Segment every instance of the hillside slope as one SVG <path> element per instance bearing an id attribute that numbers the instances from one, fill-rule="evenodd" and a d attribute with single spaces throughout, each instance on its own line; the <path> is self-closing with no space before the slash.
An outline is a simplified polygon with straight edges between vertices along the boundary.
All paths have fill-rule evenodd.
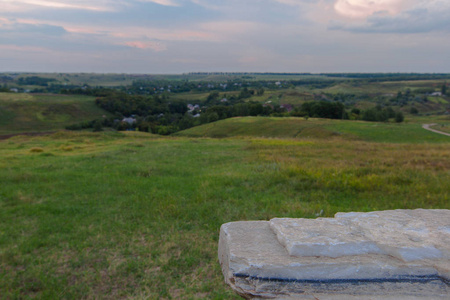
<path id="1" fill-rule="evenodd" d="M 200 137 L 220 138 L 233 137 L 258 137 L 281 138 L 320 138 L 324 139 L 337 138 L 355 140 L 361 140 L 378 142 L 411 143 L 436 142 L 450 142 L 448 137 L 438 135 L 424 130 L 419 123 L 382 123 L 344 120 L 317 119 L 289 118 L 259 117 L 239 117 L 219 121 L 192 128 L 176 133 L 175 136 Z"/>
<path id="2" fill-rule="evenodd" d="M 92 97 L 73 95 L 51 95 L 47 94 L 43 95 L 10 93 L 0 93 L 0 135 L 28 132 L 34 132 L 49 131 L 63 129 L 68 125 L 85 121 L 90 121 L 97 118 L 101 118 L 103 115 L 108 116 L 111 114 L 96 106 Z"/>

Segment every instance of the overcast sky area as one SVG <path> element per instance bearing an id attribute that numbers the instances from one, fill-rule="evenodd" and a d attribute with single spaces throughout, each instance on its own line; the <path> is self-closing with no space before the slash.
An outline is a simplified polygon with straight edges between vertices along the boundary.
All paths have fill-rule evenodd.
<path id="1" fill-rule="evenodd" d="M 0 71 L 128 73 L 138 73 L 231 72 L 413 72 L 450 73 L 450 0 L 0 0 Z"/>

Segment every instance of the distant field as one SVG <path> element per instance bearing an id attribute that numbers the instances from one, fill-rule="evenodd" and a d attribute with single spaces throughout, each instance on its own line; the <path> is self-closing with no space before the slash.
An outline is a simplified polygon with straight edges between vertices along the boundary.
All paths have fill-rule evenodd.
<path id="1" fill-rule="evenodd" d="M 18 76 L 18 78 L 25 77 L 36 76 L 44 78 L 54 79 L 57 80 L 53 83 L 61 84 L 76 85 L 81 85 L 88 84 L 91 86 L 102 86 L 106 87 L 121 86 L 130 85 L 135 78 L 128 74 L 108 74 L 86 73 L 25 73 Z"/>
<path id="2" fill-rule="evenodd" d="M 309 86 L 300 86 L 288 88 L 285 87 L 272 90 L 266 89 L 264 94 L 260 96 L 255 95 L 244 100 L 246 101 L 254 101 L 262 103 L 270 102 L 277 105 L 288 104 L 299 106 L 304 102 L 311 101 L 315 99 L 314 95 L 328 94 L 335 95 L 339 94 L 344 95 L 350 94 L 355 95 L 355 106 L 361 109 L 365 109 L 373 107 L 378 104 L 374 99 L 358 98 L 359 95 L 384 96 L 385 102 L 396 96 L 398 92 L 404 93 L 409 89 L 412 91 L 421 88 L 432 88 L 439 91 L 442 81 L 437 81 L 431 80 L 429 81 L 384 82 L 350 82 L 346 81 L 327 88 L 313 88 Z M 407 113 L 413 104 L 418 109 L 420 113 L 442 113 L 450 102 L 444 97 L 434 97 L 428 96 L 428 102 L 409 102 L 407 106 L 395 107 L 396 109 L 400 109 Z M 206 100 L 210 92 L 190 92 L 188 93 L 171 94 L 170 98 L 184 100 L 187 102 L 195 102 L 199 103 Z M 229 95 L 239 96 L 239 91 L 228 92 L 219 90 L 220 96 Z"/>
<path id="3" fill-rule="evenodd" d="M 446 105 L 443 105 L 435 102 L 429 101 L 425 103 L 417 103 L 417 102 L 412 105 L 411 104 L 404 107 L 400 109 L 409 114 L 411 107 L 415 107 L 419 110 L 420 114 L 424 115 L 429 116 L 433 114 L 441 115 L 445 109 Z M 411 120 L 416 119 L 419 117 L 415 115 L 413 119 L 412 117 Z"/>
<path id="4" fill-rule="evenodd" d="M 343 120 L 313 119 L 304 120 L 303 118 L 281 118 L 259 117 L 243 117 L 229 119 L 207 124 L 176 133 L 175 136 L 204 137 L 222 138 L 229 137 L 260 137 L 283 138 L 322 138 L 326 139 L 338 137 L 350 140 L 359 140 L 379 142 L 406 143 L 431 143 L 450 142 L 449 138 L 445 136 L 440 136 L 422 129 L 421 124 L 417 123 L 381 123 Z"/>
<path id="5" fill-rule="evenodd" d="M 399 92 L 406 92 L 407 88 L 413 91 L 419 88 L 434 88 L 437 92 L 445 81 L 441 80 L 422 80 L 420 81 L 395 81 L 377 82 L 373 82 L 367 83 L 363 81 L 347 82 L 340 83 L 329 88 L 322 89 L 321 91 L 328 93 L 342 93 L 365 94 L 391 94 L 395 95 Z"/>
<path id="6" fill-rule="evenodd" d="M 297 105 L 301 105 L 303 102 L 315 100 L 312 94 L 307 92 L 303 92 L 298 89 L 281 89 L 279 90 L 266 90 L 264 94 L 260 96 L 255 95 L 249 98 L 245 99 L 245 101 L 254 101 L 262 103 L 267 103 L 269 102 L 277 105 L 286 104 Z M 196 103 L 202 103 L 207 100 L 210 93 L 206 92 L 198 93 L 200 92 L 192 92 L 188 93 L 170 94 L 171 99 L 183 100 L 187 102 Z M 240 92 L 238 91 L 220 91 L 219 93 L 220 97 L 228 97 L 233 96 L 237 97 Z"/>
<path id="7" fill-rule="evenodd" d="M 409 144 L 378 143 L 350 140 L 337 136 L 331 139 L 304 138 L 300 139 L 249 138 L 219 139 L 165 138 L 143 133 L 80 133 L 62 132 L 46 137 L 15 137 L 0 142 L 0 284 L 1 298 L 10 299 L 34 298 L 51 299 L 240 299 L 224 283 L 217 257 L 218 230 L 223 223 L 242 220 L 266 220 L 276 217 L 329 217 L 338 212 L 425 208 L 450 208 L 448 184 L 450 177 L 450 148 L 448 143 Z M 249 125 L 261 119 L 241 118 Z"/>
<path id="8" fill-rule="evenodd" d="M 0 134 L 11 134 L 21 132 L 29 132 L 50 131 L 63 129 L 67 125 L 100 118 L 104 115 L 108 116 L 111 115 L 95 105 L 93 97 L 73 95 L 46 95 L 7 93 L 0 93 Z"/>
<path id="9" fill-rule="evenodd" d="M 341 78 L 331 78 L 319 75 L 300 75 L 278 74 L 251 74 L 247 75 L 239 74 L 171 74 L 164 75 L 158 74 L 121 74 L 81 73 L 20 73 L 18 78 L 23 77 L 38 76 L 43 78 L 56 79 L 55 83 L 64 84 L 72 84 L 79 85 L 88 84 L 92 86 L 102 86 L 109 87 L 130 85 L 135 80 L 168 80 L 173 82 L 186 80 L 193 81 L 225 82 L 235 80 L 256 81 L 260 80 L 275 81 L 298 80 L 312 80 L 310 79 L 327 81 L 334 80 L 338 80 Z"/>
<path id="10" fill-rule="evenodd" d="M 270 81 L 309 80 L 320 80 L 324 81 L 339 80 L 348 80 L 348 78 L 330 77 L 325 76 L 316 74 L 308 74 L 310 75 L 302 74 L 269 74 L 255 73 L 243 74 L 233 73 L 213 74 L 215 73 L 209 74 L 203 73 L 205 74 L 194 74 L 172 75 L 159 75 L 155 76 L 159 79 L 176 80 L 203 81 L 222 82 L 237 80 L 254 81 L 259 81 L 261 80 Z"/>
<path id="11" fill-rule="evenodd" d="M 202 103 L 207 100 L 208 97 L 210 93 L 208 92 L 201 92 L 203 93 L 195 92 L 187 92 L 189 93 L 185 93 L 171 94 L 170 97 L 172 99 L 181 100 L 191 104 L 197 104 Z M 240 92 L 237 92 L 233 94 L 237 94 Z M 222 96 L 222 92 L 220 95 Z"/>
<path id="12" fill-rule="evenodd" d="M 279 90 L 271 90 L 267 91 L 261 96 L 253 96 L 247 101 L 255 101 L 263 103 L 267 103 L 269 102 L 277 105 L 288 104 L 299 106 L 306 101 L 310 101 L 314 100 L 313 93 L 303 92 L 298 89 L 281 89 Z"/>
<path id="13" fill-rule="evenodd" d="M 429 101 L 434 103 L 443 104 L 447 104 L 449 103 L 448 100 L 445 99 L 441 97 L 428 97 Z"/>

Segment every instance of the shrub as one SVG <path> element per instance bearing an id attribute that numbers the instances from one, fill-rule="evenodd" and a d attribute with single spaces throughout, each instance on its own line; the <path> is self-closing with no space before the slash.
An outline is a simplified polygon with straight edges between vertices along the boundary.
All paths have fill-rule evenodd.
<path id="1" fill-rule="evenodd" d="M 98 132 L 103 131 L 103 129 L 101 121 L 97 120 L 93 123 L 93 132 Z"/>
<path id="2" fill-rule="evenodd" d="M 402 112 L 397 112 L 395 116 L 395 122 L 400 123 L 404 121 L 404 117 Z"/>

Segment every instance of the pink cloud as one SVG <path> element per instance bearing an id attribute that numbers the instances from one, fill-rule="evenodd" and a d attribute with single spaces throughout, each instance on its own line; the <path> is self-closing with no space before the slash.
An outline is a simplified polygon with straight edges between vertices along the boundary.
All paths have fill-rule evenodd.
<path id="1" fill-rule="evenodd" d="M 386 12 L 390 14 L 396 14 L 400 12 L 405 5 L 407 1 L 403 0 L 336 0 L 334 7 L 336 12 L 343 16 L 353 18 L 365 18 L 377 12 Z"/>
<path id="2" fill-rule="evenodd" d="M 6 3 L 2 4 L 2 10 L 6 11 L 21 12 L 34 9 L 37 7 L 59 9 L 75 9 L 80 10 L 103 11 L 113 11 L 114 9 L 111 1 L 101 1 L 101 4 L 97 4 L 93 1 L 83 0 L 24 0 L 12 0 L 14 1 L 6 0 L 1 1 Z"/>
<path id="3" fill-rule="evenodd" d="M 214 40 L 215 38 L 214 34 L 202 29 L 198 30 L 180 29 L 164 29 L 156 28 L 134 27 L 126 27 L 109 32 L 111 36 L 119 38 L 129 38 L 140 39 L 144 37 L 148 39 L 154 39 L 168 41 L 199 41 Z"/>
<path id="4" fill-rule="evenodd" d="M 27 46 L 9 45 L 11 44 L 1 45 L 0 43 L 0 49 L 7 50 L 17 51 L 24 52 L 22 51 L 41 52 L 49 52 L 49 49 L 48 49 L 41 47 Z"/>
<path id="5" fill-rule="evenodd" d="M 236 21 L 207 22 L 195 25 L 191 28 L 176 28 L 172 29 L 131 26 L 104 26 L 76 24 L 69 22 L 47 20 L 29 19 L 22 18 L 12 21 L 8 19 L 0 17 L 0 26 L 12 24 L 49 25 L 62 27 L 67 33 L 93 35 L 101 35 L 106 42 L 109 38 L 112 44 L 117 44 L 117 39 L 128 41 L 156 40 L 167 41 L 198 41 L 221 42 L 233 40 L 238 36 L 257 30 L 261 29 L 262 24 L 257 24 L 252 22 Z M 136 45 L 132 47 L 142 48 L 143 45 Z M 159 48 L 155 46 L 143 46 L 149 48 Z"/>
<path id="6" fill-rule="evenodd" d="M 151 2 L 165 6 L 178 6 L 178 4 L 171 0 L 141 0 L 139 1 L 146 2 Z"/>
<path id="7" fill-rule="evenodd" d="M 0 17 L 0 26 L 9 25 L 13 23 L 12 21 L 6 18 Z"/>
<path id="8" fill-rule="evenodd" d="M 155 51 L 158 52 L 167 50 L 167 46 L 159 42 L 139 41 L 129 41 L 122 44 L 124 44 L 124 45 L 135 48 L 142 49 L 150 49 Z"/>

